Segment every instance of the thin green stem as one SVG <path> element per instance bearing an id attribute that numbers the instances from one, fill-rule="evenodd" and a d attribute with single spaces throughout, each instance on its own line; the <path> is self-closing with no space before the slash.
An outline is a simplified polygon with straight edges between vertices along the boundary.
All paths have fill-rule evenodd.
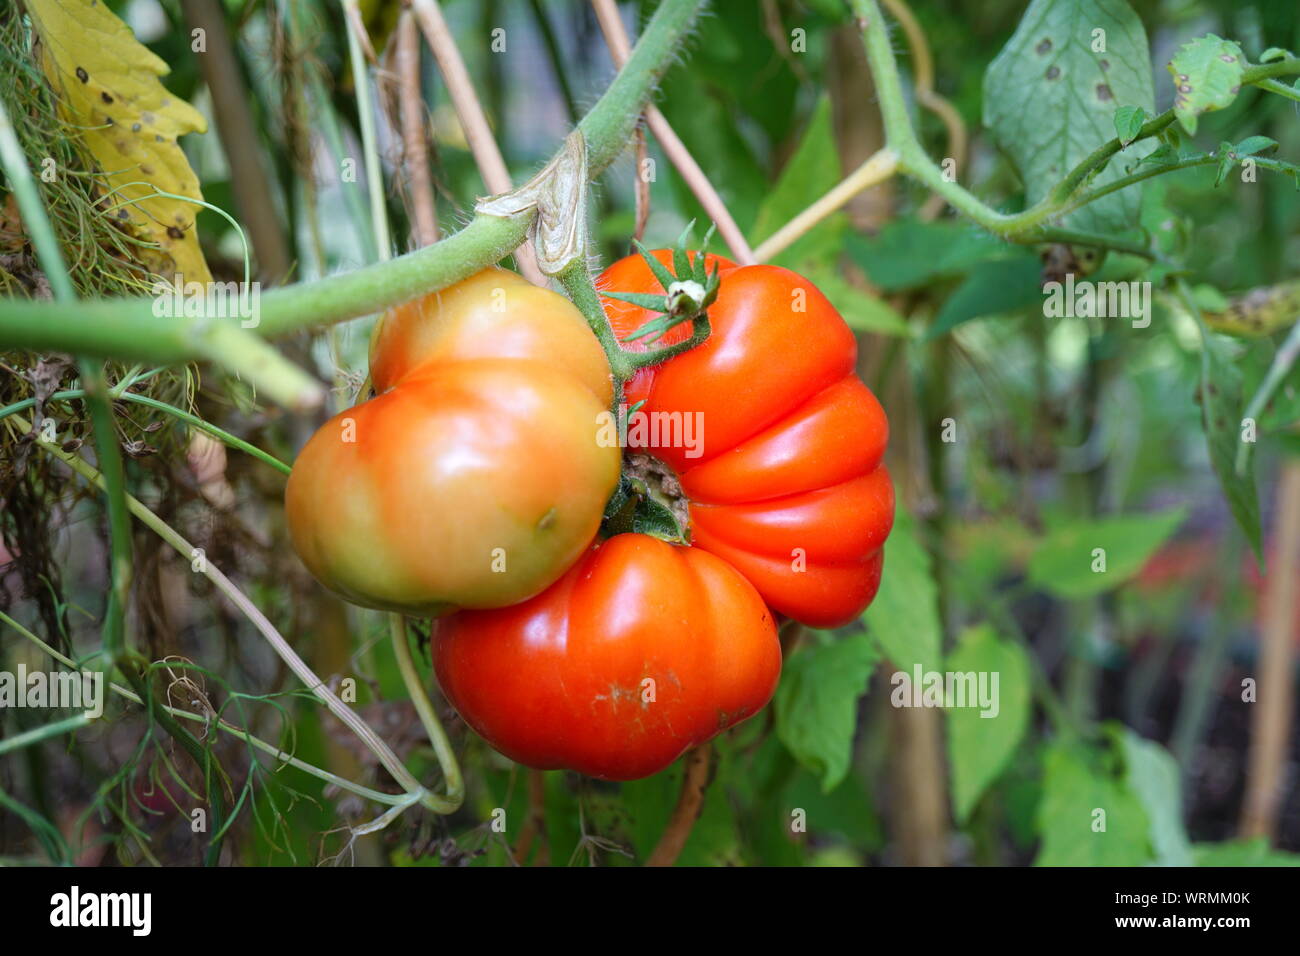
<path id="1" fill-rule="evenodd" d="M 1167 173 L 1187 169 L 1218 164 L 1220 158 L 1210 155 L 1205 155 L 1188 158 L 1165 164 L 1148 164 L 1138 171 L 1082 194 L 1064 202 L 1060 208 L 1059 214 L 1064 215 L 1098 199 L 1150 178 Z"/>
<path id="2" fill-rule="evenodd" d="M 1270 78 L 1260 81 L 1256 85 L 1261 89 L 1294 101 L 1300 102 L 1300 91 L 1294 87 L 1282 83 L 1275 79 Z"/>
<path id="3" fill-rule="evenodd" d="M 404 684 L 429 739 L 444 775 L 447 803 L 457 808 L 463 801 L 465 793 L 464 781 L 455 753 L 429 698 L 410 652 L 405 617 L 395 613 L 389 615 L 391 636 L 394 652 Z"/>
<path id="4" fill-rule="evenodd" d="M 292 470 L 291 466 L 265 451 L 187 411 L 145 395 L 127 392 L 117 395 L 117 399 L 147 406 L 161 411 L 213 436 L 229 446 L 244 452 L 286 475 L 290 474 Z"/>
<path id="5" fill-rule="evenodd" d="M 623 351 L 624 361 L 634 371 L 659 364 L 675 356 L 695 348 L 703 343 L 711 333 L 711 325 L 707 312 L 700 312 L 692 321 L 692 333 L 689 338 L 678 343 L 642 352 Z"/>
<path id="6" fill-rule="evenodd" d="M 17 735 L 0 740 L 0 756 L 5 754 L 48 739 L 76 731 L 86 726 L 94 719 L 84 714 L 78 715 L 38 727 Z"/>
<path id="7" fill-rule="evenodd" d="M 1114 191 L 1144 179 L 1201 163 L 1159 165 L 1079 197 L 1075 194 L 1119 151 L 1136 141 L 1156 136 L 1176 120 L 1172 109 L 1145 123 L 1136 138 L 1125 143 L 1116 138 L 1098 147 L 1065 176 L 1043 199 L 1021 212 L 1009 215 L 997 212 L 960 185 L 947 179 L 921 146 L 910 119 L 895 57 L 877 0 L 850 0 L 861 30 L 885 128 L 887 144 L 899 154 L 899 168 L 945 199 L 952 207 L 991 232 L 1016 242 L 1039 242 L 1046 223 Z M 1242 84 L 1263 85 L 1276 76 L 1300 74 L 1300 58 L 1289 58 L 1245 69 Z M 1137 250 L 1110 244 L 1109 237 L 1093 236 L 1090 244 L 1099 244 L 1106 238 L 1106 246 L 1132 252 Z"/>
<path id="8" fill-rule="evenodd" d="M 1103 248 L 1132 254 L 1148 259 L 1154 259 L 1158 256 L 1147 244 L 1114 236 L 1094 233 L 1078 230 L 1050 227 L 1044 227 L 1034 232 L 1031 240 L 1014 239 L 1018 242 L 1028 241 L 1034 243 L 1064 243 L 1077 246 Z"/>
<path id="9" fill-rule="evenodd" d="M 24 229 L 31 241 L 37 257 L 46 276 L 55 299 L 65 307 L 76 301 L 77 295 L 68 273 L 57 238 L 45 212 L 38 190 L 4 103 L 0 100 L 0 164 L 3 168 L 22 217 Z"/>
<path id="10" fill-rule="evenodd" d="M 286 475 L 291 473 L 291 466 L 257 447 L 191 413 L 151 397 L 129 392 L 119 392 L 116 385 L 109 393 L 114 401 L 125 401 L 148 406 L 164 412 L 202 430 L 232 447 L 242 451 L 260 460 Z M 85 389 L 71 389 L 52 393 L 46 401 L 70 401 L 86 398 Z M 28 398 L 0 408 L 0 419 L 34 406 L 35 398 Z"/>
<path id="11" fill-rule="evenodd" d="M 624 353 L 607 318 L 600 295 L 596 290 L 586 263 L 586 257 L 580 255 L 575 257 L 556 277 L 570 299 L 583 315 L 592 331 L 596 336 L 609 361 L 615 380 L 621 383 L 631 376 L 634 370 L 627 366 L 623 359 Z"/>
<path id="12" fill-rule="evenodd" d="M 102 643 L 105 658 L 112 665 L 119 665 L 130 650 L 125 631 L 125 616 L 133 574 L 133 554 L 130 519 L 127 509 L 126 480 L 114 419 L 102 367 L 88 360 L 79 363 L 85 390 L 85 401 L 91 413 L 93 435 L 106 497 L 109 526 L 111 586 L 106 604 Z"/>

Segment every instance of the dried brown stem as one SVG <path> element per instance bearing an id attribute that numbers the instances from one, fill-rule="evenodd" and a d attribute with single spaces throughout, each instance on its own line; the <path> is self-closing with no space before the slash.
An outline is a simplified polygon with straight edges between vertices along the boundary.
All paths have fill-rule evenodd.
<path id="1" fill-rule="evenodd" d="M 402 163 L 412 213 L 413 237 L 418 247 L 435 243 L 439 237 L 433 188 L 428 161 L 428 147 L 424 105 L 420 80 L 420 56 L 418 27 L 411 11 L 406 9 L 400 16 L 397 31 L 397 49 L 396 62 L 399 85 L 398 105 L 402 140 Z"/>
<path id="2" fill-rule="evenodd" d="M 1300 461 L 1291 458 L 1283 467 L 1277 494 L 1278 515 L 1275 543 L 1266 579 L 1263 630 L 1257 680 L 1258 702 L 1252 705 L 1251 740 L 1246 787 L 1241 818 L 1241 836 L 1274 839 L 1284 794 L 1289 739 L 1293 716 L 1295 623 L 1300 581 Z"/>
<path id="3" fill-rule="evenodd" d="M 412 0 L 411 8 L 439 67 L 471 152 L 488 191 L 493 195 L 508 193 L 513 187 L 509 173 L 465 64 L 438 3 L 434 0 Z M 521 273 L 535 284 L 545 286 L 548 281 L 538 267 L 531 246 L 523 245 L 516 250 L 516 257 Z"/>
<path id="4" fill-rule="evenodd" d="M 685 774 L 679 798 L 660 840 L 648 858 L 645 866 L 656 867 L 671 866 L 681 854 L 702 808 L 709 777 L 711 745 L 706 743 L 689 751 L 685 759 Z"/>
<path id="5" fill-rule="evenodd" d="M 657 107 L 648 105 L 644 113 L 647 123 L 661 147 L 717 227 L 718 233 L 731 251 L 734 258 L 743 265 L 753 264 L 758 261 L 731 214 L 703 171 Z M 630 55 L 630 42 L 614 0 L 592 0 L 593 8 L 616 67 L 621 68 Z M 636 175 L 642 176 L 639 167 Z"/>
<path id="6" fill-rule="evenodd" d="M 528 813 L 513 855 L 515 860 L 522 866 L 525 862 L 535 840 L 540 838 L 540 844 L 534 866 L 549 866 L 549 850 L 545 820 L 545 777 L 542 771 L 534 769 L 528 771 L 528 786 L 529 790 Z"/>
<path id="7" fill-rule="evenodd" d="M 237 212 L 254 248 L 260 280 L 269 283 L 284 281 L 291 268 L 290 254 L 268 178 L 258 153 L 259 139 L 250 106 L 251 94 L 245 86 L 226 23 L 224 11 L 219 0 L 183 0 L 182 10 L 191 30 L 202 30 L 206 39 L 205 52 L 198 54 L 199 66 L 212 98 L 214 117 L 230 170 Z"/>

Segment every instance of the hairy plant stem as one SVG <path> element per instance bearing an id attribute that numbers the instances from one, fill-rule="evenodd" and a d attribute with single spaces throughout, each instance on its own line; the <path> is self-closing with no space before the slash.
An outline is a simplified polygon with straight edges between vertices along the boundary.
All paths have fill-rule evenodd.
<path id="1" fill-rule="evenodd" d="M 712 331 L 707 311 L 702 311 L 692 319 L 692 336 L 681 342 L 655 349 L 636 351 L 623 348 L 609 323 L 600 296 L 595 287 L 583 256 L 576 256 L 556 277 L 569 297 L 583 314 L 606 354 L 616 383 L 619 387 L 641 369 L 658 364 L 701 345 Z"/>
<path id="2" fill-rule="evenodd" d="M 1156 136 L 1177 119 L 1171 109 L 1145 123 L 1135 138 L 1125 143 L 1113 138 L 1087 156 L 1039 202 L 1016 214 L 1004 214 L 992 209 L 956 182 L 950 181 L 924 151 L 916 135 L 908 113 L 897 65 L 883 17 L 876 0 L 849 0 L 863 34 L 866 53 L 876 87 L 888 145 L 898 156 L 898 168 L 944 198 L 953 208 L 986 229 L 1010 241 L 1028 244 L 1044 241 L 1053 221 L 1107 194 L 1151 176 L 1207 163 L 1199 161 L 1154 166 L 1091 192 L 1080 193 L 1094 174 L 1101 170 L 1114 155 L 1132 143 Z M 1242 75 L 1242 85 L 1256 85 L 1278 76 L 1300 74 L 1300 58 L 1289 57 L 1278 61 L 1248 67 Z M 1092 236 L 1087 244 L 1118 248 L 1123 239 Z"/>
<path id="3" fill-rule="evenodd" d="M 510 217 L 479 215 L 457 235 L 391 260 L 316 281 L 273 289 L 261 297 L 258 333 L 269 338 L 370 314 L 452 284 L 507 256 L 524 241 L 537 212 L 526 210 Z M 51 350 L 164 364 L 211 358 L 225 365 L 238 358 L 231 349 L 213 353 L 211 338 L 221 322 L 186 317 L 161 321 L 153 315 L 151 298 L 130 298 L 79 303 L 76 308 L 48 303 L 0 299 L 0 347 Z M 674 51 L 702 6 L 703 0 L 665 0 L 654 13 L 627 63 L 579 125 L 587 146 L 588 167 L 592 177 L 605 169 L 629 143 L 640 114 L 657 79 L 672 62 Z M 229 328 L 250 338 L 245 329 Z"/>

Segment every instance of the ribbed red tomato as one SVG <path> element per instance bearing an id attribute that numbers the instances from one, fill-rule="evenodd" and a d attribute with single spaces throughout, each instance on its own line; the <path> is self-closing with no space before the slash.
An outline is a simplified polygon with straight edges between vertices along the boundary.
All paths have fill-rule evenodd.
<path id="1" fill-rule="evenodd" d="M 499 607 L 530 598 L 555 581 L 584 552 L 598 530 L 603 509 L 619 478 L 620 450 L 600 441 L 599 420 L 611 402 L 612 382 L 605 354 L 579 312 L 568 300 L 502 269 L 487 269 L 451 287 L 388 312 L 377 327 L 371 347 L 371 378 L 378 395 L 325 423 L 297 457 L 286 491 L 286 512 L 293 545 L 308 568 L 323 584 L 360 605 L 430 617 L 457 607 Z"/>
<path id="2" fill-rule="evenodd" d="M 702 550 L 673 545 L 643 534 L 623 534 L 595 544 L 557 583 L 527 603 L 488 611 L 463 611 L 436 621 L 432 633 L 434 665 L 442 690 L 467 723 L 503 754 L 525 765 L 545 769 L 566 768 L 609 780 L 637 779 L 665 769 L 685 751 L 754 714 L 768 702 L 779 680 L 781 653 L 773 617 L 752 585 L 723 561 Z"/>
<path id="3" fill-rule="evenodd" d="M 773 609 L 811 626 L 832 627 L 849 623 L 872 601 L 879 584 L 883 558 L 881 548 L 893 524 L 893 486 L 882 462 L 889 426 L 878 401 L 856 375 L 857 341 L 837 311 L 809 281 L 786 269 L 764 265 L 741 267 L 722 258 L 708 257 L 720 265 L 721 285 L 717 300 L 708 310 L 713 332 L 701 346 L 640 372 L 625 385 L 626 404 L 640 402 L 647 437 L 638 444 L 637 421 L 630 422 L 629 441 L 674 470 L 687 500 L 693 545 L 722 557 L 745 576 Z M 632 255 L 607 268 L 597 286 L 609 291 L 650 293 L 662 291 L 642 258 Z M 620 339 L 653 317 L 640 307 L 606 297 L 605 310 Z M 698 447 L 681 439 L 687 422 L 698 423 L 704 441 Z M 689 326 L 679 326 L 654 345 L 667 345 L 690 336 Z M 667 265 L 672 254 L 661 249 L 653 254 Z"/>

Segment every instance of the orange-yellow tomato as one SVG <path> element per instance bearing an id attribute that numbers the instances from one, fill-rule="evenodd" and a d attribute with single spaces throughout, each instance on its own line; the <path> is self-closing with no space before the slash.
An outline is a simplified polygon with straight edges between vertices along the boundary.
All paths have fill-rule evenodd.
<path id="1" fill-rule="evenodd" d="M 379 395 L 330 419 L 309 441 L 295 461 L 286 492 L 287 521 L 295 550 L 319 581 L 356 604 L 431 617 L 456 608 L 495 608 L 527 600 L 558 579 L 592 541 L 619 475 L 620 449 L 600 441 L 600 421 L 611 400 L 612 385 L 606 357 L 581 315 L 566 299 L 495 267 L 387 313 L 376 328 L 371 347 L 371 380 Z"/>

